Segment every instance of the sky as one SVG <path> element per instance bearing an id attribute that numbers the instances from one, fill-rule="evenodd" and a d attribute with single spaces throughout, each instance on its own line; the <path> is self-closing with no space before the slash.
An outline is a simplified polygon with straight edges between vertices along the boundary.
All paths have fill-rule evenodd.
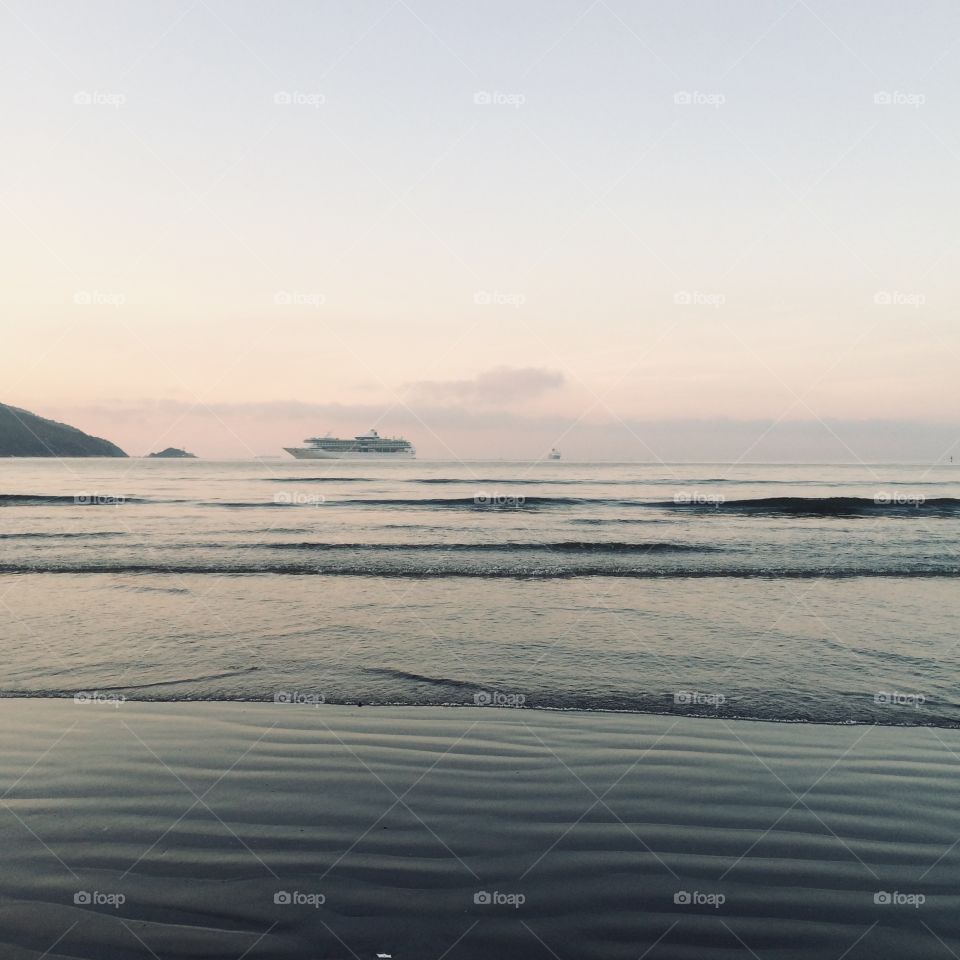
<path id="1" fill-rule="evenodd" d="M 958 453 L 958 162 L 960 158 L 960 7 L 951 2 L 521 0 L 469 3 L 446 0 L 141 0 L 130 2 L 7 0 L 0 7 L 0 93 L 5 145 L 0 160 L 0 399 L 111 439 L 134 455 L 177 444 L 209 457 L 264 456 L 315 434 L 401 433 L 428 457 L 538 457 L 557 444 L 570 459 L 938 459 Z"/>

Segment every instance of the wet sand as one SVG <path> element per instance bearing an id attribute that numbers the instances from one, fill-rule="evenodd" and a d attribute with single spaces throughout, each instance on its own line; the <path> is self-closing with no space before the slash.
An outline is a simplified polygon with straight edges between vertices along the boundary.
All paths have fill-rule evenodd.
<path id="1" fill-rule="evenodd" d="M 0 701 L 0 954 L 13 960 L 47 958 L 376 958 L 612 958 L 948 958 L 960 949 L 960 803 L 960 731 L 922 728 L 836 727 L 648 716 L 473 708 L 358 708 L 289 704 L 94 702 L 10 699 Z"/>

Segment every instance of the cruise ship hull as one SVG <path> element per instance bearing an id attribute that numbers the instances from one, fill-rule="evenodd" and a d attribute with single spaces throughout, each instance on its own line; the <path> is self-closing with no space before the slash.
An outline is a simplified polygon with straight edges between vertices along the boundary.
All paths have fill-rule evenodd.
<path id="1" fill-rule="evenodd" d="M 409 450 L 392 452 L 365 451 L 361 450 L 349 451 L 329 451 L 308 447 L 302 448 L 283 448 L 296 459 L 313 460 L 358 460 L 362 461 L 377 460 L 406 460 L 415 458 L 415 452 Z"/>

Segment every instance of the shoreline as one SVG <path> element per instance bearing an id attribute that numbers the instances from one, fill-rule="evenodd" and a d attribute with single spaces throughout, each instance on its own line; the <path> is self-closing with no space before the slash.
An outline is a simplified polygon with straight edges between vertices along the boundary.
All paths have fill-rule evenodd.
<path id="1" fill-rule="evenodd" d="M 131 697 L 122 695 L 121 704 L 151 704 L 168 705 L 221 704 L 277 706 L 303 709 L 336 708 L 359 710 L 439 710 L 464 710 L 497 711 L 504 714 L 521 713 L 598 716 L 652 717 L 704 721 L 780 725 L 804 727 L 851 728 L 874 727 L 878 729 L 909 730 L 960 730 L 960 723 L 881 723 L 855 719 L 834 721 L 728 715 L 717 716 L 704 713 L 685 713 L 662 711 L 575 707 L 533 706 L 514 707 L 492 705 L 484 706 L 468 703 L 432 703 L 414 704 L 398 702 L 357 702 L 324 700 L 316 704 L 285 704 L 272 698 L 262 697 L 193 697 L 169 698 Z M 49 693 L 0 692 L 0 703 L 7 701 L 42 701 L 75 703 L 77 694 L 120 694 L 124 688 L 101 687 L 96 690 L 70 691 L 57 696 Z"/>

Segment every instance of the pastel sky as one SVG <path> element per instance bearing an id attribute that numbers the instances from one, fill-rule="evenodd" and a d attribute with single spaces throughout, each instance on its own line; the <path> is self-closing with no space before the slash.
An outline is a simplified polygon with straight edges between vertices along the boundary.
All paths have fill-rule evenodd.
<path id="1" fill-rule="evenodd" d="M 428 456 L 538 456 L 556 442 L 571 456 L 642 458 L 941 457 L 958 437 L 960 223 L 960 6 L 945 2 L 518 0 L 471 3 L 448 0 L 178 0 L 123 2 L 6 0 L 0 8 L 2 342 L 0 400 L 72 423 L 139 453 L 177 442 L 208 456 L 264 455 L 316 433 L 402 432 Z"/>

